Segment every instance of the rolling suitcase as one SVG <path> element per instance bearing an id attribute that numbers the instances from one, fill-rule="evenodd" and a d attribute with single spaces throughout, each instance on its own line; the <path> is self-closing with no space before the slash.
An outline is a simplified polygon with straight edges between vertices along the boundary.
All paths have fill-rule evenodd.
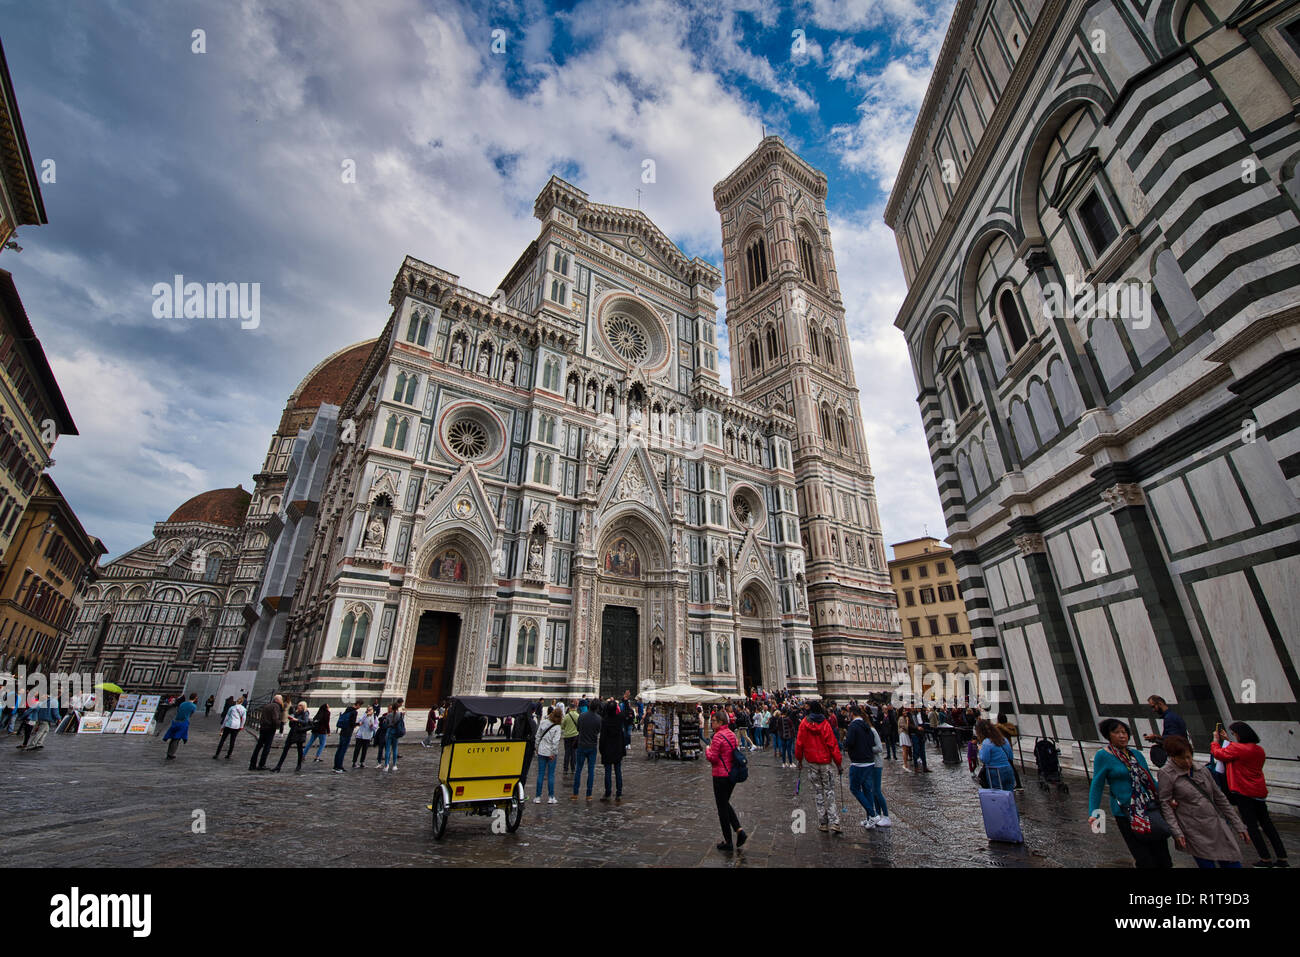
<path id="1" fill-rule="evenodd" d="M 986 836 L 991 840 L 1022 844 L 1024 840 L 1013 792 L 994 789 L 979 789 L 979 797 Z M 990 773 L 997 773 L 998 769 L 989 769 Z"/>

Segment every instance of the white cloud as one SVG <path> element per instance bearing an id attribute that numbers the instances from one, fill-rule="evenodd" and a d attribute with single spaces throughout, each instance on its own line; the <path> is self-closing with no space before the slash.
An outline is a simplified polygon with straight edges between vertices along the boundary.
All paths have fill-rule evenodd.
<path id="1" fill-rule="evenodd" d="M 917 389 L 904 336 L 892 325 L 907 291 L 892 233 L 882 220 L 879 206 L 844 215 L 832 215 L 830 228 L 851 346 L 856 380 L 861 391 L 862 413 L 886 544 L 920 536 L 927 525 L 931 534 L 942 537 L 946 529 L 916 400 Z"/>

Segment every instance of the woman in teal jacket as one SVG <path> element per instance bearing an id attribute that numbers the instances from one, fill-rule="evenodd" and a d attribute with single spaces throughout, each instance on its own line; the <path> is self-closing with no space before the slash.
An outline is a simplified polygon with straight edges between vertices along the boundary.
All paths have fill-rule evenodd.
<path id="1" fill-rule="evenodd" d="M 1158 808 L 1158 788 L 1141 753 L 1128 746 L 1130 732 L 1127 725 L 1117 719 L 1106 719 L 1098 727 L 1108 746 L 1096 752 L 1089 796 L 1089 825 L 1099 819 L 1103 790 L 1109 785 L 1111 812 L 1137 868 L 1173 868 L 1167 836 L 1157 838 L 1144 833 L 1135 833 L 1133 825 L 1135 795 L 1137 802 L 1137 816 L 1143 816 L 1147 806 L 1153 804 Z"/>

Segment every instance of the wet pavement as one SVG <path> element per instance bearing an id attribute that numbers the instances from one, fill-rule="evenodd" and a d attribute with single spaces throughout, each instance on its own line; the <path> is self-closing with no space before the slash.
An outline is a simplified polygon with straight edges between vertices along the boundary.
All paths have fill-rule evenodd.
<path id="1" fill-rule="evenodd" d="M 176 761 L 164 761 L 165 744 L 153 736 L 53 736 L 39 752 L 17 752 L 17 736 L 0 738 L 0 863 L 11 866 L 562 866 L 1035 867 L 1131 867 L 1131 859 L 1112 825 L 1104 835 L 1093 834 L 1087 824 L 1087 782 L 1068 775 L 1069 794 L 1041 792 L 1031 765 L 1018 798 L 1026 841 L 1024 846 L 993 844 L 984 837 L 976 788 L 964 764 L 946 768 L 936 758 L 930 774 L 914 775 L 887 761 L 883 785 L 894 827 L 866 831 L 857 824 L 865 816 L 843 780 L 843 837 L 819 833 L 808 776 L 795 797 L 796 771 L 782 769 L 770 751 L 752 754 L 750 780 L 738 786 L 733 803 L 751 836 L 743 850 L 729 856 L 714 849 L 720 837 L 707 762 L 649 761 L 638 733 L 624 765 L 624 800 L 604 804 L 602 770 L 598 766 L 594 801 L 570 800 L 572 776 L 556 772 L 558 805 L 532 804 L 533 781 L 521 827 L 516 834 L 493 834 L 490 818 L 453 812 L 443 841 L 433 840 L 429 810 L 439 750 L 421 747 L 418 732 L 404 737 L 396 774 L 367 769 L 331 774 L 333 749 L 295 775 L 292 753 L 280 775 L 246 770 L 254 739 L 243 734 L 230 761 L 210 759 L 219 733 L 215 717 L 196 719 Z M 1288 848 L 1300 850 L 1300 824 L 1290 820 L 1278 823 Z M 1176 867 L 1194 867 L 1189 856 L 1174 852 Z M 807 829 L 797 828 L 802 809 Z"/>

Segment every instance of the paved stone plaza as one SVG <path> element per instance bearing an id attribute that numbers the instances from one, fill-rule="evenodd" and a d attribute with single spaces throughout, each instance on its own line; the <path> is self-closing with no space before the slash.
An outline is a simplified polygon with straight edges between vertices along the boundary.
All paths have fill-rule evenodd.
<path id="1" fill-rule="evenodd" d="M 1067 795 L 1040 793 L 1031 765 L 1020 797 L 1026 846 L 990 845 L 983 833 L 976 790 L 964 766 L 944 767 L 936 758 L 931 775 L 912 776 L 890 761 L 883 777 L 894 828 L 867 832 L 857 825 L 864 815 L 845 787 L 844 837 L 819 833 L 807 780 L 798 800 L 793 795 L 796 772 L 781 769 L 770 753 L 753 754 L 751 780 L 738 787 L 735 807 L 753 835 L 743 851 L 729 858 L 713 848 L 720 838 L 706 762 L 647 761 L 638 734 L 624 767 L 625 799 L 605 804 L 599 767 L 594 801 L 570 801 L 571 778 L 557 772 L 557 806 L 529 804 L 516 835 L 492 834 L 489 818 L 453 813 L 443 842 L 433 840 L 428 810 L 439 750 L 421 748 L 415 726 L 403 741 L 397 774 L 367 770 L 332 775 L 331 758 L 294 774 L 292 752 L 281 774 L 248 772 L 253 736 L 242 735 L 231 761 L 211 759 L 218 731 L 215 716 L 195 719 L 190 741 L 174 762 L 164 761 L 165 745 L 153 736 L 51 736 L 42 752 L 18 752 L 16 737 L 0 738 L 0 862 L 10 866 L 232 866 L 626 865 L 630 866 L 1127 867 L 1132 863 L 1118 834 L 1092 835 L 1086 826 L 1086 781 L 1078 776 Z M 1279 826 L 1289 847 L 1300 851 L 1300 826 L 1289 820 Z M 790 813 L 801 807 L 808 813 L 808 832 L 792 834 Z M 206 816 L 206 833 L 192 832 L 196 809 Z M 1174 853 L 1177 867 L 1193 866 L 1186 854 Z"/>

